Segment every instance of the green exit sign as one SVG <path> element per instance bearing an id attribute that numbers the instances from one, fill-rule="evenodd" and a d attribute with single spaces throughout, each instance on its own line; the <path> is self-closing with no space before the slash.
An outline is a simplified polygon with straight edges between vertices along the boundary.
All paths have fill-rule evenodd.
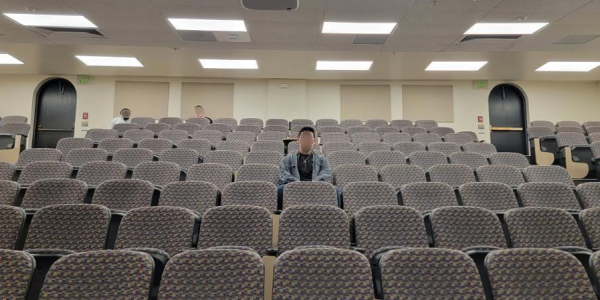
<path id="1" fill-rule="evenodd" d="M 473 81 L 474 85 L 474 89 L 479 90 L 487 90 L 488 88 L 488 81 L 486 80 L 475 80 L 477 81 Z"/>
<path id="2" fill-rule="evenodd" d="M 77 75 L 77 84 L 83 85 L 92 84 L 93 82 L 93 77 L 90 75 Z"/>

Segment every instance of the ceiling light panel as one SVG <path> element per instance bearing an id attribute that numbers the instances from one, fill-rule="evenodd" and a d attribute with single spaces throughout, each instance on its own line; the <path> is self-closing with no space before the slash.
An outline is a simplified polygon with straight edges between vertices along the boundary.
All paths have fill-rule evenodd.
<path id="1" fill-rule="evenodd" d="M 199 59 L 200 62 L 203 68 L 208 69 L 258 69 L 258 65 L 256 60 L 244 60 L 214 59 Z"/>
<path id="2" fill-rule="evenodd" d="M 331 34 L 390 34 L 394 29 L 398 23 L 363 23 L 341 22 L 324 22 L 323 26 L 322 33 Z"/>
<path id="3" fill-rule="evenodd" d="M 535 71 L 542 72 L 588 72 L 600 66 L 600 62 L 548 62 Z"/>
<path id="4" fill-rule="evenodd" d="M 23 62 L 8 54 L 0 54 L 0 64 L 11 65 L 19 65 L 23 64 Z"/>
<path id="5" fill-rule="evenodd" d="M 373 61 L 317 61 L 316 70 L 333 71 L 366 71 L 370 70 Z"/>
<path id="6" fill-rule="evenodd" d="M 88 56 L 76 55 L 77 58 L 88 66 L 93 66 L 116 67 L 144 67 L 141 63 L 137 58 L 133 57 L 121 57 L 99 56 Z"/>
<path id="7" fill-rule="evenodd" d="M 548 25 L 550 23 L 544 22 L 538 23 L 477 23 L 464 33 L 467 35 L 517 35 L 532 34 L 538 31 Z"/>
<path id="8" fill-rule="evenodd" d="M 83 16 L 71 15 L 53 15 L 31 14 L 19 14 L 5 13 L 4 15 L 9 18 L 25 26 L 38 27 L 50 27 L 73 28 L 97 28 L 97 26 Z"/>
<path id="9" fill-rule="evenodd" d="M 425 71 L 478 71 L 489 62 L 486 61 L 432 61 Z"/>
<path id="10" fill-rule="evenodd" d="M 240 32 L 246 32 L 247 30 L 245 24 L 243 20 L 225 20 L 203 19 L 195 19 L 173 18 L 169 18 L 168 21 L 178 30 L 212 31 Z"/>

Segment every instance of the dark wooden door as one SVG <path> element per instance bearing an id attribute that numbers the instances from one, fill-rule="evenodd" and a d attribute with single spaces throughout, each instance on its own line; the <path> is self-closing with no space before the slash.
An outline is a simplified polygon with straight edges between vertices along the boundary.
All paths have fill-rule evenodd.
<path id="1" fill-rule="evenodd" d="M 38 91 L 36 109 L 35 125 L 33 147 L 38 148 L 54 148 L 61 138 L 70 137 L 74 137 L 74 129 L 76 113 L 76 99 L 77 97 L 75 87 L 68 81 L 64 79 L 52 79 L 44 84 Z"/>
<path id="2" fill-rule="evenodd" d="M 526 109 L 524 96 L 519 89 L 511 85 L 503 84 L 495 87 L 491 92 L 489 98 L 489 106 L 491 137 L 491 143 L 495 145 L 499 152 L 515 152 L 527 155 L 528 151 L 526 135 Z"/>

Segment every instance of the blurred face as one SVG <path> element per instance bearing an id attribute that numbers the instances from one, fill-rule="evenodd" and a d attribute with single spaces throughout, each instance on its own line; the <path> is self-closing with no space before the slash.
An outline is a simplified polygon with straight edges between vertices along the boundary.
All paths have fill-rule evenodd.
<path id="1" fill-rule="evenodd" d="M 303 131 L 298 138 L 298 143 L 300 147 L 301 151 L 301 152 L 306 153 L 310 152 L 315 141 L 315 138 L 313 133 L 308 131 Z"/>
<path id="2" fill-rule="evenodd" d="M 195 115 L 198 117 L 204 117 L 204 109 L 202 107 L 198 107 L 194 109 Z"/>
<path id="3" fill-rule="evenodd" d="M 131 115 L 131 111 L 129 110 L 123 110 L 121 113 L 121 115 L 125 120 L 129 119 Z"/>

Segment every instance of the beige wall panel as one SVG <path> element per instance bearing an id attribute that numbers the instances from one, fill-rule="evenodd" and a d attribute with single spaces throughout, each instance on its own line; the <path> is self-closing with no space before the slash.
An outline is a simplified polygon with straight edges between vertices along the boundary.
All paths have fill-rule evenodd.
<path id="1" fill-rule="evenodd" d="M 369 119 L 380 119 L 391 120 L 391 90 L 390 85 L 340 85 L 340 105 L 341 119 L 359 119 L 365 121 Z"/>
<path id="2" fill-rule="evenodd" d="M 202 105 L 205 110 L 206 116 L 213 119 L 226 117 L 230 118 L 233 117 L 234 89 L 234 84 L 230 83 L 199 83 L 185 82 L 182 84 L 181 99 L 181 117 L 185 119 L 187 118 L 194 117 L 194 107 L 197 105 Z"/>
<path id="3" fill-rule="evenodd" d="M 132 117 L 152 117 L 156 119 L 168 116 L 169 96 L 169 84 L 168 82 L 116 81 L 115 86 L 115 94 L 113 116 L 118 116 L 122 108 L 128 108 L 132 110 Z"/>
<path id="4" fill-rule="evenodd" d="M 403 113 L 404 119 L 415 120 L 430 119 L 442 123 L 450 123 L 454 122 L 454 110 L 453 89 L 453 85 L 405 85 L 402 87 L 403 95 Z"/>

